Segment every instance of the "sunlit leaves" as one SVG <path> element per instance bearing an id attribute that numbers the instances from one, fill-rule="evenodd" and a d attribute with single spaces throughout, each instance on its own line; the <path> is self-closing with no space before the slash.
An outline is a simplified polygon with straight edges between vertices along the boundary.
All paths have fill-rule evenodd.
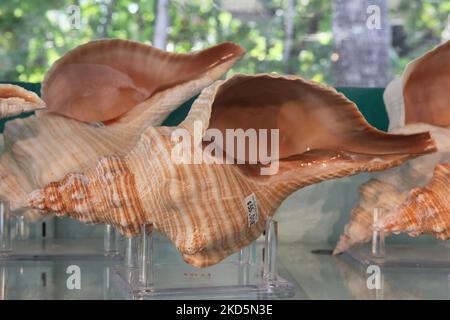
<path id="1" fill-rule="evenodd" d="M 450 2 L 446 0 L 425 1 L 419 0 L 401 0 L 399 5 L 400 6 L 390 13 L 397 17 L 401 17 L 407 37 L 406 38 L 407 53 L 403 56 L 392 54 L 395 74 L 399 74 L 412 59 L 416 58 L 436 45 L 445 40 L 445 31 L 449 26 L 450 22 L 449 18 L 450 14 Z"/>

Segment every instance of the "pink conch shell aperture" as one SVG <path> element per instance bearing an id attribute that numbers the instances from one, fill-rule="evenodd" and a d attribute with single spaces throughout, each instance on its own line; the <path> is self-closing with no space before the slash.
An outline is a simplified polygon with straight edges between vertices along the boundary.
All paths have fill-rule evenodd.
<path id="1" fill-rule="evenodd" d="M 368 242 L 372 235 L 373 214 L 376 208 L 381 217 L 396 209 L 406 198 L 411 189 L 424 186 L 430 182 L 436 165 L 450 161 L 450 110 L 449 106 L 450 96 L 448 89 L 450 82 L 450 40 L 415 60 L 408 65 L 402 77 L 392 81 L 385 90 L 384 98 L 390 122 L 389 132 L 400 133 L 410 133 L 424 131 L 429 131 L 437 144 L 438 153 L 415 159 L 398 168 L 374 175 L 373 179 L 361 187 L 360 202 L 357 207 L 353 209 L 351 217 L 333 253 L 337 254 L 345 251 L 355 244 Z"/>
<path id="2" fill-rule="evenodd" d="M 30 207 L 72 217 L 86 223 L 108 223 L 116 226 L 126 236 L 139 235 L 142 224 L 152 224 L 153 228 L 165 235 L 176 245 L 186 262 L 199 267 L 215 264 L 260 236 L 267 220 L 271 218 L 282 201 L 295 190 L 325 180 L 356 174 L 360 172 L 381 170 L 396 166 L 409 159 L 435 151 L 435 145 L 429 134 L 397 135 L 383 133 L 370 126 L 353 103 L 335 91 L 297 77 L 263 74 L 254 76 L 236 75 L 225 81 L 218 81 L 203 91 L 194 103 L 186 119 L 177 127 L 149 127 L 143 132 L 135 146 L 129 152 L 101 158 L 96 165 L 88 169 L 68 174 L 60 180 L 49 183 L 44 188 L 33 191 L 23 201 L 15 203 L 13 207 Z M 278 170 L 271 175 L 261 175 L 262 170 L 270 164 L 249 161 L 249 144 L 243 152 L 244 158 L 235 159 L 234 164 L 220 164 L 220 156 L 234 157 L 221 149 L 217 139 L 207 144 L 204 139 L 214 131 L 217 136 L 228 129 L 279 129 L 279 156 L 270 160 L 278 164 Z M 210 155 L 195 164 L 175 161 L 172 154 L 179 144 L 180 130 L 194 137 L 191 159 L 202 159 L 205 153 Z M 254 207 L 250 212 L 246 202 L 249 196 Z M 200 134 L 200 141 L 195 142 L 196 134 Z"/>
<path id="3" fill-rule="evenodd" d="M 69 52 L 54 64 L 47 74 L 42 85 L 42 97 L 50 111 L 74 119 L 86 122 L 106 121 L 115 119 L 156 94 L 184 83 L 207 76 L 213 70 L 220 66 L 229 68 L 245 52 L 242 48 L 230 42 L 223 43 L 205 50 L 190 54 L 181 54 L 169 53 L 141 43 L 116 39 L 95 41 L 80 46 Z"/>
<path id="4" fill-rule="evenodd" d="M 440 164 L 436 167 L 432 181 L 425 187 L 413 189 L 409 194 L 405 202 L 393 211 L 386 215 L 379 221 L 375 224 L 375 228 L 381 230 L 391 233 L 398 233 L 403 232 L 407 233 L 411 236 L 417 236 L 423 234 L 430 234 L 441 240 L 446 240 L 450 238 L 450 162 L 444 164 Z"/>
<path id="5" fill-rule="evenodd" d="M 450 126 L 449 97 L 448 89 L 450 85 L 450 41 L 448 41 L 411 63 L 406 70 L 403 76 L 403 93 L 405 108 L 405 123 L 427 123 L 438 126 L 446 127 Z"/>
<path id="6" fill-rule="evenodd" d="M 34 93 L 24 89 L 20 86 L 8 84 L 0 84 L 0 118 L 12 116 L 27 112 L 45 108 L 45 103 Z"/>
<path id="7" fill-rule="evenodd" d="M 49 112 L 40 112 L 36 115 L 23 119 L 16 119 L 7 123 L 4 131 L 5 148 L 0 158 L 0 197 L 10 202 L 16 202 L 24 198 L 26 194 L 53 181 L 61 179 L 68 173 L 83 170 L 95 164 L 99 158 L 107 156 L 126 154 L 137 142 L 144 129 L 150 126 L 160 125 L 171 112 L 226 73 L 229 69 L 244 53 L 243 49 L 231 43 L 225 43 L 195 54 L 177 54 L 165 53 L 150 47 L 123 40 L 103 40 L 90 43 L 68 53 L 69 58 L 64 57 L 52 68 L 51 75 L 47 76 L 43 91 L 47 93 L 48 104 L 59 100 L 64 94 L 64 90 L 68 90 L 68 96 L 72 97 L 80 89 L 83 76 L 77 80 L 66 74 L 63 65 L 69 65 L 76 56 L 77 61 L 85 61 L 93 55 L 97 62 L 99 53 L 107 62 L 112 60 L 107 56 L 111 51 L 115 57 L 119 51 L 127 68 L 130 61 L 139 62 L 141 70 L 139 75 L 146 79 L 153 79 L 151 75 L 156 71 L 163 82 L 161 86 L 156 81 L 152 84 L 159 88 L 147 99 L 137 103 L 135 107 L 106 125 L 84 123 L 67 117 L 85 114 L 90 116 L 82 119 L 90 122 L 99 119 L 91 116 L 105 111 L 102 105 L 96 105 L 100 98 L 96 94 L 84 95 L 77 105 L 70 98 L 63 109 L 67 111 L 71 108 L 77 109 L 62 116 Z M 192 61 L 204 56 L 205 51 L 209 65 L 206 69 L 203 64 L 194 64 L 200 69 L 196 71 L 192 66 Z M 104 82 L 104 92 L 115 89 L 121 91 L 120 99 L 126 99 L 125 91 L 133 96 L 134 92 L 118 89 L 113 86 L 109 89 Z M 124 110 L 115 113 L 114 109 L 117 96 L 113 94 L 110 96 L 114 108 L 108 110 L 108 114 L 120 115 Z M 99 68 L 95 79 L 109 76 L 108 72 L 101 74 L 104 68 Z M 127 70 L 118 65 L 121 61 L 115 61 L 115 66 L 121 70 L 123 76 L 127 75 Z M 190 70 L 190 77 L 175 74 L 183 70 Z M 170 81 L 164 73 L 164 71 L 177 81 Z M 38 217 L 35 212 L 30 212 L 29 217 Z M 59 88 L 57 93 L 49 86 Z M 88 85 L 90 79 L 86 79 L 83 84 Z M 145 53 L 148 60 L 142 60 Z M 94 98 L 89 105 L 89 97 Z M 140 73 L 148 73 L 145 77 Z M 140 60 L 136 61 L 136 54 Z M 95 54 L 97 46 L 99 51 Z M 130 77 L 135 76 L 133 72 Z"/>

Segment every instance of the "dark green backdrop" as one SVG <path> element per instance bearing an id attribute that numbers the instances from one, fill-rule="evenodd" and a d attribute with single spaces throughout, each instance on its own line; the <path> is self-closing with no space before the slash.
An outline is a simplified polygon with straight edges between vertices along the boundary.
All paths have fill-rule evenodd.
<path id="1" fill-rule="evenodd" d="M 354 101 L 362 113 L 370 124 L 378 129 L 386 131 L 388 127 L 388 118 L 382 96 L 384 89 L 380 88 L 337 88 L 337 90 L 341 92 L 351 100 Z M 184 119 L 188 112 L 192 103 L 196 98 L 192 98 L 171 114 L 162 125 L 173 126 L 179 124 Z M 40 84 L 26 83 L 14 83 L 39 94 L 40 92 Z M 13 118 L 5 118 L 0 123 L 0 132 L 3 132 L 5 122 Z M 30 113 L 20 115 L 20 117 L 27 117 L 32 113 Z"/>

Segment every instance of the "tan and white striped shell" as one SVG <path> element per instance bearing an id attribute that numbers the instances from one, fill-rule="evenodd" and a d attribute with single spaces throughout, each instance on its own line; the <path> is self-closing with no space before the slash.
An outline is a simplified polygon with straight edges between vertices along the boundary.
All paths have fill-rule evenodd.
<path id="1" fill-rule="evenodd" d="M 194 103 L 185 121 L 178 127 L 147 127 L 134 147 L 126 154 L 119 154 L 101 158 L 94 167 L 66 175 L 63 179 L 49 183 L 44 188 L 32 191 L 23 202 L 14 203 L 15 207 L 30 207 L 66 215 L 87 223 L 107 223 L 117 226 L 122 233 L 128 236 L 139 234 L 141 224 L 152 224 L 154 229 L 166 235 L 176 246 L 188 263 L 200 267 L 212 265 L 259 237 L 264 229 L 266 220 L 272 217 L 280 204 L 289 194 L 302 187 L 325 180 L 356 174 L 363 171 L 375 171 L 390 168 L 417 156 L 435 151 L 435 145 L 428 133 L 408 135 L 392 135 L 376 130 L 367 123 L 355 105 L 336 91 L 296 77 L 271 74 L 252 75 L 236 75 L 225 81 L 219 81 L 204 90 Z M 224 132 L 228 129 L 279 129 L 280 142 L 278 159 L 279 169 L 276 174 L 262 176 L 260 169 L 266 166 L 260 162 L 252 164 L 246 160 L 241 164 L 220 164 L 213 161 L 194 164 L 173 162 L 172 153 L 178 143 L 173 140 L 173 133 L 183 128 L 193 135 L 199 122 L 202 126 L 201 137 L 207 128 Z M 245 199 L 254 195 L 259 217 L 250 221 Z M 192 150 L 192 158 L 200 157 L 208 146 L 198 141 Z M 219 157 L 223 150 L 216 148 L 212 159 Z"/>
<path id="2" fill-rule="evenodd" d="M 146 45 L 123 40 L 102 40 L 89 43 L 73 50 L 56 62 L 47 75 L 42 90 L 48 110 L 27 118 L 10 121 L 6 124 L 4 135 L 5 148 L 0 157 L 0 198 L 10 202 L 20 201 L 26 194 L 51 182 L 63 178 L 67 173 L 83 170 L 95 164 L 100 157 L 127 154 L 137 142 L 145 128 L 161 124 L 170 113 L 226 73 L 229 69 L 244 53 L 243 49 L 231 43 L 225 43 L 194 54 L 178 54 L 166 53 Z M 110 78 L 111 73 L 121 75 L 120 79 L 128 79 L 127 85 L 135 83 L 137 88 L 146 88 L 150 90 L 144 99 L 123 83 Z M 41 102 L 33 93 L 20 89 L 21 96 L 29 96 Z M 125 110 L 116 104 L 125 100 L 129 102 Z M 28 217 L 38 217 L 35 212 L 30 212 Z M 99 120 L 108 120 L 103 124 L 94 122 Z M 95 72 L 95 77 L 90 77 L 90 71 Z"/>
<path id="3" fill-rule="evenodd" d="M 450 163 L 444 163 L 436 166 L 432 181 L 424 187 L 414 189 L 408 194 L 408 198 L 399 206 L 376 223 L 374 227 L 379 230 L 383 230 L 389 233 L 407 233 L 411 236 L 416 236 L 424 234 L 430 234 L 441 240 L 446 240 L 450 238 Z"/>

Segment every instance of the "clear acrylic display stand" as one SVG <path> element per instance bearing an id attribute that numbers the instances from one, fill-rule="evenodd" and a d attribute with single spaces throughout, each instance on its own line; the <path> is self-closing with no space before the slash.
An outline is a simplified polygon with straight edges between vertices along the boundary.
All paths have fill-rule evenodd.
<path id="1" fill-rule="evenodd" d="M 11 251 L 11 222 L 9 210 L 8 210 L 6 205 L 2 202 L 0 202 L 0 257 L 3 256 L 8 255 Z"/>
<path id="2" fill-rule="evenodd" d="M 439 242 L 436 244 L 422 244 L 418 243 L 398 244 L 385 244 L 385 234 L 381 231 L 377 231 L 374 229 L 371 243 L 367 245 L 355 246 L 348 251 L 349 256 L 358 262 L 366 268 L 371 265 L 377 265 L 381 267 L 394 268 L 398 267 L 411 268 L 450 268 L 450 246 L 444 242 Z M 376 208 L 373 215 L 375 225 L 381 213 L 381 209 Z"/>
<path id="3" fill-rule="evenodd" d="M 104 233 L 104 239 L 88 238 L 61 238 L 47 237 L 43 236 L 34 238 L 30 236 L 30 224 L 21 215 L 13 214 L 9 211 L 9 205 L 4 202 L 0 202 L 0 260 L 31 260 L 74 259 L 109 259 L 118 260 L 123 259 L 123 250 L 120 249 L 119 239 L 119 235 L 115 228 L 105 224 Z"/>
<path id="4" fill-rule="evenodd" d="M 201 269 L 188 265 L 183 261 L 173 245 L 167 239 L 148 231 L 148 227 L 144 226 L 141 237 L 127 239 L 124 266 L 116 267 L 115 272 L 116 278 L 129 297 L 135 299 L 178 298 L 234 298 L 261 299 L 290 297 L 294 295 L 294 286 L 277 275 L 277 222 L 270 219 L 267 223 L 264 243 L 254 242 L 250 245 L 240 250 L 240 252 L 213 266 Z"/>

